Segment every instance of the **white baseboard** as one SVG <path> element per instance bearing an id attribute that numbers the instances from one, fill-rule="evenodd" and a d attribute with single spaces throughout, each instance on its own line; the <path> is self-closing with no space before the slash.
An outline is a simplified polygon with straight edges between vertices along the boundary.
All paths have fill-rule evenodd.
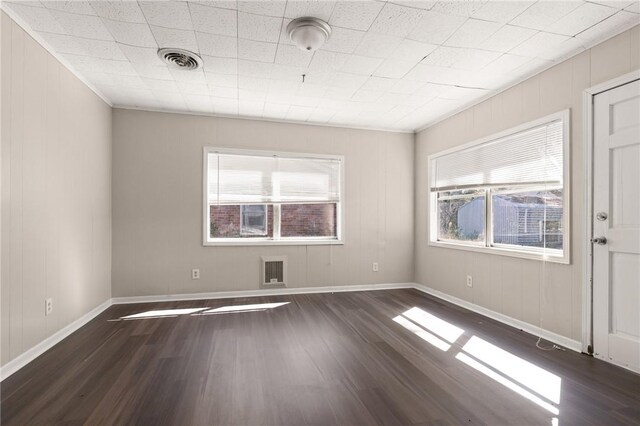
<path id="1" fill-rule="evenodd" d="M 0 368 L 0 381 L 2 381 L 16 372 L 61 341 L 93 319 L 113 304 L 111 298 L 104 302 L 92 310 L 34 346 L 21 354 Z"/>
<path id="2" fill-rule="evenodd" d="M 499 313 L 472 303 L 416 283 L 385 283 L 379 284 L 293 288 L 286 288 L 237 291 L 198 293 L 189 294 L 116 297 L 108 300 L 73 322 L 28 350 L 9 362 L 0 369 L 0 381 L 4 380 L 25 366 L 46 351 L 83 326 L 111 306 L 117 304 L 160 302 L 248 297 L 343 292 L 400 289 L 412 288 L 438 298 L 449 302 L 508 325 L 522 330 L 577 352 L 581 352 L 581 343 L 571 339 Z"/>
<path id="3" fill-rule="evenodd" d="M 414 288 L 415 283 L 383 283 L 381 284 L 354 285 L 346 286 L 306 287 L 298 288 L 281 287 L 272 289 L 216 292 L 199 293 L 168 295 L 134 296 L 132 297 L 118 297 L 112 298 L 112 304 L 123 304 L 176 301 L 218 299 L 246 297 L 255 297 L 281 295 L 325 293 L 341 292 L 364 291 L 398 289 Z"/>
<path id="4" fill-rule="evenodd" d="M 544 339 L 548 341 L 580 353 L 582 352 L 582 346 L 581 342 L 566 337 L 525 322 L 494 311 L 436 290 L 419 284 L 415 284 L 414 288 L 420 291 L 451 303 L 495 320 L 510 326 L 524 331 Z"/>

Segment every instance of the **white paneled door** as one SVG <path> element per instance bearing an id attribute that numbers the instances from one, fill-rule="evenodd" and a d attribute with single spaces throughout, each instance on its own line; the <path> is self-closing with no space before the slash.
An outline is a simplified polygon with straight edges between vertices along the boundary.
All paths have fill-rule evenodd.
<path id="1" fill-rule="evenodd" d="M 595 96 L 594 104 L 593 225 L 593 315 L 594 353 L 597 357 L 640 372 L 640 81 L 635 81 L 602 93 Z"/>

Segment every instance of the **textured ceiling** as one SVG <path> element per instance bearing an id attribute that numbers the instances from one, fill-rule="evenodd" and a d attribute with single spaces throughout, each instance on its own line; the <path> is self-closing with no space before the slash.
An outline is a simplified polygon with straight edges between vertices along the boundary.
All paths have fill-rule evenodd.
<path id="1" fill-rule="evenodd" d="M 400 1 L 347 1 L 269 0 L 265 1 L 6 1 L 1 5 L 36 33 L 62 60 L 115 106 L 188 112 L 411 131 L 424 126 L 478 101 L 600 41 L 640 22 L 639 1 Z M 292 45 L 284 30 L 291 19 L 303 16 L 314 16 L 328 21 L 334 31 L 329 41 L 315 53 L 303 52 Z M 204 60 L 204 70 L 187 72 L 167 68 L 156 55 L 158 47 L 178 47 L 198 52 Z"/>

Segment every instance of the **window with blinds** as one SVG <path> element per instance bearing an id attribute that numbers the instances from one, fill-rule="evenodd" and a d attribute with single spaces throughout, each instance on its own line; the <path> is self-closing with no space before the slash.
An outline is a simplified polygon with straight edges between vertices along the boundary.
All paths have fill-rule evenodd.
<path id="1" fill-rule="evenodd" d="M 205 220 L 206 236 L 205 243 L 245 242 L 243 243 L 285 241 L 289 243 L 297 241 L 323 243 L 340 240 L 342 207 L 343 157 L 255 151 L 231 150 L 205 148 Z"/>
<path id="2" fill-rule="evenodd" d="M 542 258 L 568 263 L 568 230 L 568 170 L 569 112 L 565 111 L 505 132 L 429 157 L 430 217 L 430 242 L 435 245 L 441 244 L 483 251 L 499 252 L 521 257 Z"/>

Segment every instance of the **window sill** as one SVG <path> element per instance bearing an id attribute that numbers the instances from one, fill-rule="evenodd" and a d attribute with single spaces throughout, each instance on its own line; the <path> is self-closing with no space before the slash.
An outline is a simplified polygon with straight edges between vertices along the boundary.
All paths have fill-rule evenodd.
<path id="1" fill-rule="evenodd" d="M 540 253 L 517 250 L 511 248 L 501 247 L 495 247 L 477 246 L 438 241 L 429 241 L 427 245 L 434 247 L 446 248 L 490 254 L 506 256 L 526 259 L 543 261 L 562 264 L 570 264 L 569 255 L 565 250 L 564 256 L 558 256 Z"/>
<path id="2" fill-rule="evenodd" d="M 344 240 L 326 239 L 293 239 L 271 240 L 242 240 L 228 239 L 230 240 L 208 241 L 204 242 L 203 246 L 207 247 L 228 246 L 299 246 L 322 245 L 344 245 Z"/>

